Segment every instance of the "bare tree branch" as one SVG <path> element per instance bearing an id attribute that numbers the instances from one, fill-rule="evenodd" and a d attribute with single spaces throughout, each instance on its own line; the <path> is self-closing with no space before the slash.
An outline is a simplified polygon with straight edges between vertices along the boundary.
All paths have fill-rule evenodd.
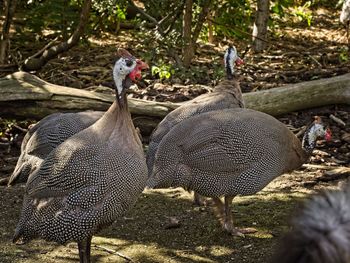
<path id="1" fill-rule="evenodd" d="M 194 30 L 192 36 L 192 40 L 194 44 L 197 40 L 199 36 L 200 32 L 207 17 L 210 10 L 211 2 L 213 1 L 209 0 L 205 0 L 202 5 L 202 9 L 201 13 L 200 13 Z"/>
<path id="2" fill-rule="evenodd" d="M 148 14 L 143 10 L 135 5 L 135 4 L 132 0 L 128 0 L 129 4 L 133 6 L 136 10 L 148 20 L 154 23 L 156 26 L 160 34 L 162 35 L 163 33 L 162 29 L 159 23 L 155 18 Z"/>
<path id="3" fill-rule="evenodd" d="M 85 27 L 88 21 L 92 0 L 85 0 L 81 11 L 79 23 L 76 29 L 68 40 L 60 43 L 60 44 L 53 46 L 45 50 L 39 58 L 33 57 L 28 58 L 24 63 L 22 69 L 26 71 L 34 71 L 39 69 L 47 63 L 51 59 L 55 57 L 59 54 L 66 51 L 74 46 L 78 43 L 81 36 L 84 33 Z"/>
<path id="4" fill-rule="evenodd" d="M 4 0 L 4 12 L 5 18 L 2 27 L 2 32 L 0 42 L 0 64 L 6 64 L 9 62 L 8 59 L 8 54 L 10 42 L 10 28 L 16 8 L 17 0 Z"/>

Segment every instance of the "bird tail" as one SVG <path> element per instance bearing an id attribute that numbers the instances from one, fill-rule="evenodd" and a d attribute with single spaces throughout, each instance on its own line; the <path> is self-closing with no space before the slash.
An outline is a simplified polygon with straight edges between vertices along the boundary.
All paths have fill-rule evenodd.
<path id="1" fill-rule="evenodd" d="M 310 200 L 306 201 L 298 216 L 293 218 L 291 231 L 283 237 L 277 250 L 271 262 L 281 262 L 281 258 L 285 258 L 284 263 L 308 262 L 309 263 L 323 263 L 350 262 L 350 253 L 349 249 L 350 245 L 350 185 L 345 188 L 337 191 L 328 191 L 318 195 L 313 196 Z"/>

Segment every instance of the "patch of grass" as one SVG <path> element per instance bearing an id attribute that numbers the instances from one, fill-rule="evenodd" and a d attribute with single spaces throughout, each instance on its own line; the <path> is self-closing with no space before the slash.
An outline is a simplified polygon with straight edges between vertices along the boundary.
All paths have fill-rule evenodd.
<path id="1" fill-rule="evenodd" d="M 278 237 L 287 229 L 288 216 L 298 202 L 303 198 L 303 194 L 265 191 L 253 196 L 235 198 L 233 202 L 233 210 L 236 227 L 253 227 L 257 229 L 257 233 L 248 235 L 244 238 L 234 237 L 223 232 L 210 207 L 197 207 L 192 204 L 192 195 L 179 188 L 174 189 L 156 190 L 145 190 L 134 207 L 124 217 L 120 218 L 111 226 L 98 233 L 93 239 L 92 254 L 94 262 L 127 262 L 124 258 L 103 249 L 107 248 L 118 252 L 131 258 L 136 262 L 150 263 L 159 262 L 175 263 L 202 262 L 264 262 L 271 254 Z M 21 201 L 15 201 L 1 219 L 1 229 L 3 234 L 0 240 L 0 262 L 24 262 L 28 263 L 47 262 L 78 262 L 78 252 L 76 243 L 71 243 L 65 246 L 59 246 L 54 243 L 36 240 L 22 246 L 17 246 L 11 243 L 11 236 L 14 230 L 21 207 Z M 22 198 L 16 194 L 24 190 L 17 187 L 6 188 L 5 194 L 0 197 L 2 206 L 10 202 Z M 166 229 L 170 217 L 176 217 L 180 222 L 180 227 Z"/>

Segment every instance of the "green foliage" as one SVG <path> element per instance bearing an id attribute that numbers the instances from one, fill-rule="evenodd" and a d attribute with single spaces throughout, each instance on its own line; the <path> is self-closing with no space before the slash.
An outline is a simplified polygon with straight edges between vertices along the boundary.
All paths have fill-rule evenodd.
<path id="1" fill-rule="evenodd" d="M 77 1 L 65 0 L 56 1 L 54 0 L 44 0 L 40 1 L 29 1 L 26 7 L 28 11 L 26 14 L 26 27 L 29 31 L 37 34 L 42 35 L 44 30 L 52 31 L 53 34 L 57 35 L 61 35 L 65 37 L 73 32 L 75 28 L 79 18 L 80 11 L 80 7 Z"/>
<path id="2" fill-rule="evenodd" d="M 339 56 L 340 61 L 345 62 L 347 62 L 349 59 L 349 55 L 348 48 L 346 47 L 342 47 Z"/>
<path id="3" fill-rule="evenodd" d="M 213 67 L 213 80 L 216 80 L 217 81 L 223 78 L 225 75 L 226 74 L 225 69 L 222 65 L 218 64 L 214 64 Z"/>
<path id="4" fill-rule="evenodd" d="M 175 73 L 174 69 L 172 69 L 171 65 L 167 65 L 163 64 L 159 66 L 152 66 L 151 71 L 153 76 L 158 75 L 160 79 L 168 79 Z"/>
<path id="5" fill-rule="evenodd" d="M 276 0 L 278 1 L 273 1 L 271 5 L 271 10 L 272 14 L 274 14 L 281 18 L 282 17 L 285 15 L 285 9 L 292 6 L 294 4 L 294 0 Z"/>
<path id="6" fill-rule="evenodd" d="M 312 12 L 311 14 L 310 8 L 313 4 L 316 1 L 306 1 L 303 5 L 301 1 L 295 0 L 278 0 L 274 2 L 273 1 L 271 7 L 271 11 L 272 15 L 276 15 L 277 17 L 282 18 L 286 16 L 287 15 L 291 15 L 295 17 L 300 21 L 306 21 L 309 27 L 310 25 L 311 27 L 312 16 Z"/>
<path id="7" fill-rule="evenodd" d="M 224 36 L 235 36 L 241 38 L 247 37 L 244 32 L 250 32 L 252 9 L 252 0 L 230 0 L 228 1 L 218 1 L 217 5 L 215 5 L 215 16 L 214 20 L 215 31 L 217 35 Z"/>
<path id="8" fill-rule="evenodd" d="M 292 8 L 292 14 L 297 17 L 302 21 L 307 21 L 308 26 L 311 26 L 312 15 L 310 10 L 309 9 L 310 5 L 311 7 L 311 1 L 307 1 L 304 5 L 300 6 L 296 6 Z"/>
<path id="9" fill-rule="evenodd" d="M 23 7 L 27 10 L 26 15 L 26 27 L 29 31 L 38 35 L 42 35 L 45 30 L 55 35 L 60 35 L 66 38 L 73 33 L 79 20 L 83 0 L 31 0 Z M 126 19 L 126 12 L 127 0 L 96 0 L 92 2 L 92 8 L 90 14 L 90 22 L 88 28 L 101 31 L 102 30 L 114 30 L 117 26 L 119 22 Z"/>
<path id="10" fill-rule="evenodd" d="M 103 30 L 114 31 L 118 28 L 118 24 L 122 21 L 126 20 L 126 8 L 127 4 L 126 1 L 108 0 L 104 0 L 102 1 L 93 1 L 92 7 L 91 22 L 92 20 L 91 27 L 94 30 L 98 30 L 96 29 Z"/>
<path id="11" fill-rule="evenodd" d="M 180 5 L 181 1 L 182 0 L 146 0 L 142 1 L 145 7 L 145 11 L 150 15 L 155 18 L 159 20 L 164 17 L 169 13 L 173 12 L 175 7 Z"/>

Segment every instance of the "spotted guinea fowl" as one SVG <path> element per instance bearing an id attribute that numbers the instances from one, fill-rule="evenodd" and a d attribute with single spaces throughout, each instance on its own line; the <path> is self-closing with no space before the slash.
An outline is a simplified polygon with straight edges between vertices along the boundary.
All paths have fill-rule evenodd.
<path id="1" fill-rule="evenodd" d="M 105 112 L 99 111 L 85 111 L 87 112 L 71 113 L 55 113 L 47 116 L 41 120 L 31 128 L 29 130 L 23 139 L 21 146 L 21 152 L 15 168 L 9 180 L 8 184 L 9 186 L 18 183 L 26 182 L 30 174 L 34 172 L 36 168 L 40 166 L 44 159 L 48 156 L 51 151 L 68 138 L 80 131 L 88 127 L 97 121 Z"/>
<path id="2" fill-rule="evenodd" d="M 137 132 L 133 125 L 126 98 L 126 89 L 131 86 L 133 80 L 140 77 L 140 73 L 147 65 L 141 61 L 136 59 L 125 50 L 121 49 L 118 53 L 120 58 L 115 64 L 113 71 L 113 76 L 116 83 L 116 99 L 109 109 L 97 122 L 66 140 L 51 152 L 36 171 L 27 181 L 22 211 L 13 239 L 14 243 L 22 243 L 37 238 L 64 243 L 74 240 L 78 243 L 80 262 L 90 262 L 90 256 L 91 238 L 98 230 L 110 224 L 132 206 L 145 186 L 147 178 L 147 168 L 141 142 Z"/>
<path id="3" fill-rule="evenodd" d="M 241 235 L 242 233 L 233 227 L 232 216 L 230 206 L 235 195 L 252 195 L 264 188 L 268 183 L 281 174 L 297 169 L 307 160 L 314 147 L 318 137 L 326 136 L 329 138 L 329 131 L 324 128 L 319 118 L 308 128 L 301 143 L 291 131 L 282 123 L 273 117 L 264 113 L 248 109 L 236 108 L 213 111 L 194 116 L 183 121 L 174 127 L 162 140 L 158 147 L 151 176 L 147 183 L 149 188 L 183 187 L 188 190 L 192 190 L 203 196 L 212 197 L 220 220 L 224 229 L 229 233 Z M 224 203 L 220 200 L 221 196 L 225 199 Z"/>
<path id="4" fill-rule="evenodd" d="M 350 186 L 348 185 L 343 188 L 338 190 L 329 190 L 313 196 L 303 204 L 297 215 L 293 217 L 291 224 L 291 229 L 278 243 L 277 249 L 270 263 L 345 263 L 350 262 L 350 253 L 349 249 L 350 245 Z"/>
<path id="5" fill-rule="evenodd" d="M 227 76 L 227 79 L 222 81 L 215 87 L 213 92 L 201 95 L 192 100 L 185 103 L 167 115 L 158 125 L 151 135 L 147 155 L 147 164 L 149 173 L 151 173 L 153 166 L 157 149 L 159 144 L 163 138 L 175 125 L 188 118 L 202 113 L 220 109 L 242 107 L 244 107 L 244 103 L 240 87 L 238 82 L 234 76 L 234 64 L 239 65 L 244 63 L 238 55 L 235 46 L 230 46 L 226 51 L 224 57 L 224 62 Z"/>

